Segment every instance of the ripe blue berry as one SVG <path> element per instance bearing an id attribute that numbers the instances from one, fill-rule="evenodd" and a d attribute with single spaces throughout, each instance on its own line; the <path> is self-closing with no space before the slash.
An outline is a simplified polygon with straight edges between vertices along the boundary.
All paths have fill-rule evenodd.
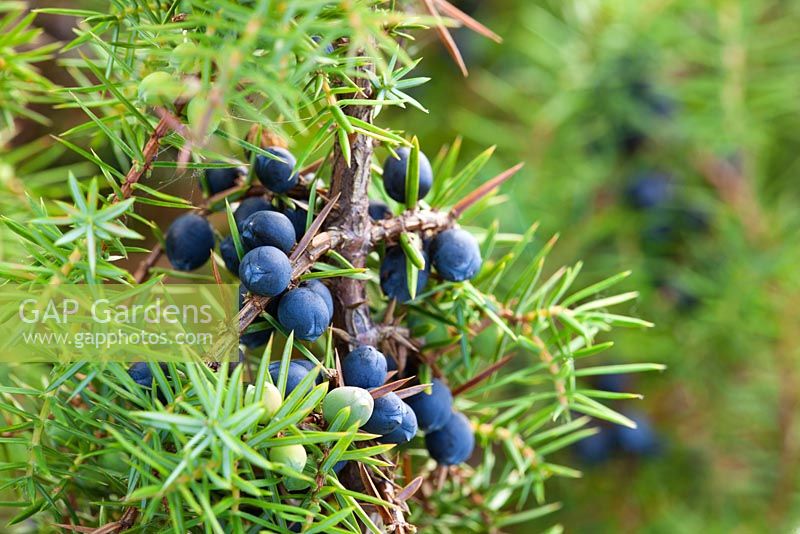
<path id="1" fill-rule="evenodd" d="M 457 465 L 469 459 L 473 451 L 475 440 L 473 431 L 470 423 L 466 416 L 458 412 L 452 412 L 444 426 L 438 430 L 426 434 L 425 439 L 427 449 L 432 458 L 442 465 Z"/>
<path id="2" fill-rule="evenodd" d="M 228 168 L 210 168 L 205 170 L 205 177 L 209 192 L 212 195 L 231 188 L 235 185 L 236 179 L 240 176 L 246 175 L 246 171 L 240 167 L 230 167 Z"/>
<path id="3" fill-rule="evenodd" d="M 633 429 L 627 427 L 619 426 L 615 427 L 617 444 L 622 451 L 637 456 L 651 456 L 657 454 L 660 448 L 658 438 L 653 429 L 649 420 L 644 414 L 638 413 L 628 413 L 627 416 L 637 424 L 637 428 Z"/>
<path id="4" fill-rule="evenodd" d="M 333 467 L 333 471 L 338 475 L 344 468 L 347 464 L 349 460 L 344 460 L 337 462 Z"/>
<path id="5" fill-rule="evenodd" d="M 228 236 L 221 241 L 219 246 L 220 254 L 224 262 L 227 269 L 232 273 L 238 277 L 240 262 L 232 237 Z"/>
<path id="6" fill-rule="evenodd" d="M 341 362 L 341 367 L 344 384 L 367 389 L 375 388 L 383 385 L 386 379 L 387 369 L 387 364 L 386 357 L 374 347 L 366 345 L 362 345 L 354 349 L 343 358 Z"/>
<path id="7" fill-rule="evenodd" d="M 613 434 L 611 430 L 601 427 L 599 432 L 581 440 L 575 443 L 573 447 L 577 458 L 583 463 L 587 465 L 596 465 L 605 462 L 611 457 L 614 446 Z"/>
<path id="8" fill-rule="evenodd" d="M 259 211 L 249 216 L 241 225 L 241 237 L 244 247 L 248 250 L 263 246 L 272 246 L 288 254 L 296 242 L 294 228 L 290 220 L 284 214 L 274 211 Z"/>
<path id="9" fill-rule="evenodd" d="M 151 388 L 153 381 L 153 375 L 149 363 L 145 362 L 134 362 L 128 370 L 129 376 L 140 386 L 147 389 Z M 168 369 L 165 363 L 161 363 L 159 364 L 163 372 L 167 373 Z"/>
<path id="10" fill-rule="evenodd" d="M 311 341 L 316 340 L 325 330 L 330 323 L 330 317 L 327 305 L 323 298 L 310 288 L 300 287 L 286 293 L 281 299 L 278 308 L 278 319 L 282 326 L 290 331 L 294 331 L 296 338 Z"/>
<path id="11" fill-rule="evenodd" d="M 274 209 L 270 203 L 263 197 L 248 197 L 241 201 L 234 213 L 234 218 L 239 229 L 241 229 L 243 222 L 254 213 L 262 211 L 274 211 Z"/>
<path id="12" fill-rule="evenodd" d="M 264 155 L 257 155 L 255 162 L 255 172 L 257 177 L 267 189 L 276 193 L 284 193 L 288 191 L 298 183 L 298 175 L 293 173 L 296 161 L 293 155 L 287 150 L 283 148 L 274 146 L 265 149 L 276 158 L 271 158 Z"/>
<path id="13" fill-rule="evenodd" d="M 468 232 L 462 229 L 450 229 L 438 234 L 431 243 L 430 252 L 433 265 L 444 279 L 457 282 L 471 279 L 479 272 L 482 262 L 480 250 L 476 239 Z"/>
<path id="14" fill-rule="evenodd" d="M 383 202 L 376 200 L 370 200 L 369 203 L 368 211 L 370 218 L 374 221 L 379 221 L 388 218 L 392 217 L 392 212 L 388 205 Z"/>
<path id="15" fill-rule="evenodd" d="M 380 280 L 381 288 L 384 294 L 391 299 L 395 299 L 401 302 L 406 302 L 411 300 L 411 296 L 409 290 L 407 276 L 407 267 L 406 256 L 401 246 L 394 246 L 387 249 L 380 267 Z M 430 269 L 430 263 L 427 253 L 423 252 L 423 256 L 425 259 L 425 269 L 418 271 L 417 286 L 417 296 L 421 293 L 426 285 L 429 277 Z"/>
<path id="16" fill-rule="evenodd" d="M 441 380 L 433 378 L 431 388 L 431 393 L 429 394 L 424 391 L 407 398 L 406 402 L 412 409 L 416 415 L 419 428 L 426 432 L 436 431 L 444 426 L 451 417 L 452 409 L 452 395 L 449 389 Z"/>
<path id="17" fill-rule="evenodd" d="M 287 396 L 294 390 L 310 371 L 314 367 L 305 365 L 305 360 L 291 360 L 289 363 L 287 378 L 285 395 Z M 272 379 L 273 383 L 277 385 L 279 380 L 279 376 L 281 361 L 270 362 L 268 370 Z"/>
<path id="18" fill-rule="evenodd" d="M 291 265 L 286 255 L 275 247 L 265 246 L 253 249 L 244 256 L 240 264 L 239 275 L 241 281 L 248 290 L 258 295 L 273 297 L 284 291 L 291 280 Z"/>
<path id="19" fill-rule="evenodd" d="M 411 441 L 417 433 L 418 429 L 418 425 L 416 416 L 408 404 L 403 402 L 401 407 L 402 409 L 402 419 L 400 424 L 395 430 L 380 437 L 378 441 L 382 443 L 387 443 L 402 444 Z"/>
<path id="20" fill-rule="evenodd" d="M 297 359 L 292 361 L 299 365 L 300 365 L 307 369 L 309 372 L 313 370 L 317 367 L 314 363 L 309 360 L 303 359 Z M 317 375 L 314 383 L 319 384 L 324 380 L 323 374 L 320 370 Z"/>
<path id="21" fill-rule="evenodd" d="M 628 185 L 625 190 L 625 197 L 629 205 L 636 209 L 649 209 L 666 203 L 670 200 L 672 193 L 672 188 L 669 175 L 658 172 L 648 172 L 636 175 Z"/>
<path id="22" fill-rule="evenodd" d="M 214 235 L 210 223 L 203 217 L 193 213 L 187 213 L 175 219 L 168 229 L 165 237 L 167 257 L 174 268 L 183 271 L 189 271 L 199 268 L 210 258 L 211 251 L 214 247 Z"/>
<path id="23" fill-rule="evenodd" d="M 307 211 L 299 207 L 296 209 L 286 208 L 283 213 L 292 223 L 295 230 L 296 238 L 299 241 L 306 233 Z"/>
<path id="24" fill-rule="evenodd" d="M 384 162 L 383 171 L 383 180 L 384 186 L 389 196 L 397 202 L 405 203 L 406 199 L 405 187 L 406 173 L 410 153 L 410 149 L 406 147 L 402 147 L 396 150 L 399 159 L 390 154 Z M 421 152 L 419 154 L 419 182 L 418 199 L 424 198 L 430 190 L 433 180 L 433 172 L 429 161 L 425 154 Z"/>
<path id="25" fill-rule="evenodd" d="M 328 43 L 330 44 L 325 45 L 323 49 L 324 54 L 329 55 L 333 54 L 334 53 L 334 49 L 333 44 Z M 321 41 L 321 37 L 316 35 L 312 36 L 312 40 L 318 45 Z"/>
<path id="26" fill-rule="evenodd" d="M 391 392 L 374 400 L 374 406 L 372 415 L 369 419 L 361 428 L 368 433 L 384 435 L 389 434 L 399 427 L 403 420 L 403 407 L 405 404 L 395 393 Z"/>
<path id="27" fill-rule="evenodd" d="M 302 287 L 310 289 L 319 295 L 325 303 L 329 313 L 330 320 L 332 320 L 334 308 L 332 296 L 326 285 L 319 280 L 315 279 L 311 279 L 300 284 L 300 287 Z"/>

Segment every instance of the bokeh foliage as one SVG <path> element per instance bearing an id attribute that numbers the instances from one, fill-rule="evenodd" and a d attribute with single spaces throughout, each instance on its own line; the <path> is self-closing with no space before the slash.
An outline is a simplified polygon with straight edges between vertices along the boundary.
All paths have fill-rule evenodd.
<path id="1" fill-rule="evenodd" d="M 633 1 L 559 2 L 506 0 L 489 5 L 473 3 L 474 15 L 504 37 L 507 48 L 490 47 L 463 29 L 455 33 L 473 73 L 455 91 L 451 82 L 435 78 L 424 89 L 425 102 L 447 101 L 452 111 L 418 132 L 425 143 L 461 133 L 469 143 L 498 144 L 496 166 L 524 157 L 535 170 L 530 180 L 511 183 L 502 216 L 512 228 L 533 213 L 546 229 L 561 230 L 561 239 L 553 254 L 584 257 L 592 270 L 632 267 L 631 283 L 644 292 L 637 311 L 657 323 L 649 333 L 619 332 L 608 363 L 653 360 L 668 363 L 668 374 L 640 377 L 635 386 L 647 395 L 642 404 L 666 442 L 663 457 L 645 462 L 618 461 L 588 470 L 581 484 L 560 485 L 559 495 L 565 498 L 565 527 L 574 531 L 747 532 L 795 528 L 800 518 L 798 387 L 800 380 L 800 316 L 795 305 L 800 287 L 798 236 L 798 135 L 795 127 L 800 111 L 796 94 L 800 76 L 796 31 L 800 13 L 796 3 L 772 1 Z M 633 174 L 650 168 L 672 174 L 675 191 L 670 210 L 698 210 L 707 219 L 708 229 L 681 237 L 668 254 L 656 247 L 648 228 L 662 222 L 663 211 L 635 211 L 625 205 L 624 192 Z M 645 81 L 674 107 L 666 117 L 647 108 L 630 88 L 631 80 Z M 620 124 L 634 125 L 648 137 L 640 148 L 630 152 L 620 140 Z M 425 73 L 450 68 L 448 58 L 438 55 L 423 65 Z"/>

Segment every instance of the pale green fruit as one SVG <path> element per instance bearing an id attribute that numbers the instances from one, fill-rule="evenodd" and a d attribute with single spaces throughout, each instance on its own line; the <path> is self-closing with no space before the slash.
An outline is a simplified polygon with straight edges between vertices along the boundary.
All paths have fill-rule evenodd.
<path id="1" fill-rule="evenodd" d="M 374 400 L 368 391 L 361 388 L 349 386 L 343 386 L 335 389 L 328 393 L 323 401 L 322 408 L 324 418 L 329 422 L 333 421 L 340 410 L 346 407 L 350 407 L 350 413 L 344 427 L 349 427 L 356 423 L 358 427 L 362 425 L 371 417 L 374 406 Z"/>
<path id="2" fill-rule="evenodd" d="M 200 132 L 204 118 L 210 106 L 210 102 L 206 99 L 201 97 L 195 97 L 189 103 L 187 107 L 187 116 L 189 124 L 194 131 L 204 135 L 208 133 L 212 133 L 217 130 L 222 118 L 222 113 L 218 108 L 214 108 L 205 126 L 204 131 Z"/>
<path id="3" fill-rule="evenodd" d="M 180 72 L 185 73 L 193 73 L 199 71 L 198 48 L 193 42 L 185 42 L 176 46 L 173 50 L 170 62 L 173 67 Z"/>
<path id="4" fill-rule="evenodd" d="M 180 80 L 173 78 L 169 73 L 162 71 L 157 71 L 150 74 L 140 81 L 138 92 L 138 99 L 149 105 L 167 104 L 173 102 L 182 94 L 184 87 Z"/>
<path id="5" fill-rule="evenodd" d="M 267 424 L 282 405 L 282 399 L 279 390 L 272 383 L 264 383 L 261 402 L 265 409 L 265 412 L 259 420 L 260 424 Z M 253 403 L 255 398 L 255 385 L 249 384 L 245 393 L 245 406 L 249 405 Z"/>
<path id="6" fill-rule="evenodd" d="M 307 459 L 307 453 L 301 444 L 273 447 L 269 451 L 269 460 L 274 463 L 278 463 L 286 466 L 296 471 L 301 472 L 305 466 Z"/>

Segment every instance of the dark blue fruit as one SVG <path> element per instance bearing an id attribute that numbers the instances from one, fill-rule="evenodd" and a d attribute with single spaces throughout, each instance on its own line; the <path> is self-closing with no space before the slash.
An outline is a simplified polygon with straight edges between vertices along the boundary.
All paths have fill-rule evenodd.
<path id="1" fill-rule="evenodd" d="M 433 240 L 430 247 L 431 261 L 441 277 L 450 281 L 462 281 L 471 279 L 479 272 L 482 262 L 480 250 L 476 239 L 468 232 L 462 229 L 450 229 L 438 234 Z"/>
<path id="2" fill-rule="evenodd" d="M 441 429 L 426 434 L 425 438 L 426 446 L 431 457 L 441 465 L 456 465 L 464 462 L 469 459 L 474 448 L 475 440 L 474 433 L 467 417 L 458 412 L 453 412 Z"/>
<path id="3" fill-rule="evenodd" d="M 296 209 L 286 208 L 283 213 L 291 222 L 294 228 L 296 237 L 298 241 L 306 234 L 307 211 L 299 207 Z"/>
<path id="4" fill-rule="evenodd" d="M 239 272 L 240 262 L 232 237 L 229 236 L 221 240 L 219 250 L 226 267 L 229 271 L 237 276 Z"/>
<path id="5" fill-rule="evenodd" d="M 187 213 L 175 219 L 168 229 L 165 237 L 167 257 L 174 268 L 183 271 L 189 271 L 199 268 L 210 258 L 211 252 L 214 247 L 214 236 L 212 228 L 208 221 L 202 216 L 192 213 Z"/>
<path id="6" fill-rule="evenodd" d="M 277 248 L 268 246 L 254 248 L 244 256 L 240 264 L 239 275 L 241 281 L 248 290 L 255 294 L 264 296 L 273 297 L 284 291 L 287 287 L 291 279 L 292 268 L 287 256 Z"/>
<path id="7" fill-rule="evenodd" d="M 408 404 L 402 401 L 402 419 L 400 424 L 395 430 L 380 437 L 378 441 L 382 443 L 389 443 L 400 444 L 409 442 L 414 438 L 418 430 L 418 425 L 416 416 Z"/>
<path id="8" fill-rule="evenodd" d="M 298 183 L 298 175 L 293 173 L 296 161 L 293 155 L 287 150 L 283 148 L 273 146 L 265 150 L 277 158 L 271 158 L 264 155 L 257 155 L 255 162 L 255 172 L 257 177 L 267 189 L 276 193 L 284 193 L 288 191 Z"/>
<path id="9" fill-rule="evenodd" d="M 246 171 L 240 167 L 232 167 L 228 168 L 210 168 L 205 170 L 205 177 L 209 191 L 212 195 L 231 188 L 234 186 L 238 177 L 246 175 Z"/>
<path id="10" fill-rule="evenodd" d="M 300 365 L 307 369 L 309 372 L 313 370 L 317 367 L 314 363 L 308 360 L 304 359 L 298 359 L 296 360 L 292 360 L 295 364 Z M 316 384 L 320 384 L 323 380 L 323 376 L 322 372 L 319 372 L 315 380 Z"/>
<path id="11" fill-rule="evenodd" d="M 672 193 L 672 187 L 669 175 L 658 172 L 649 172 L 637 174 L 625 189 L 625 197 L 628 204 L 635 209 L 649 209 L 664 204 L 670 200 Z"/>
<path id="12" fill-rule="evenodd" d="M 364 432 L 375 434 L 385 435 L 390 433 L 399 427 L 403 419 L 403 407 L 405 404 L 395 393 L 391 392 L 383 396 L 375 399 L 372 417 L 361 427 Z"/>
<path id="13" fill-rule="evenodd" d="M 234 218 L 238 228 L 241 229 L 243 222 L 254 213 L 262 211 L 274 211 L 273 207 L 264 197 L 248 197 L 241 201 L 234 213 Z"/>
<path id="14" fill-rule="evenodd" d="M 127 371 L 129 375 L 139 386 L 150 389 L 153 383 L 153 375 L 149 363 L 145 362 L 134 362 Z M 164 363 L 160 363 L 159 365 L 164 373 L 168 373 L 168 366 Z"/>
<path id="15" fill-rule="evenodd" d="M 323 50 L 324 54 L 329 55 L 333 54 L 335 50 L 332 44 L 328 44 L 324 46 Z M 316 36 L 312 36 L 312 40 L 317 44 L 321 43 L 321 38 L 322 37 L 314 35 Z"/>
<path id="16" fill-rule="evenodd" d="M 657 454 L 660 448 L 658 438 L 653 429 L 648 418 L 644 414 L 638 413 L 630 413 L 624 414 L 637 424 L 637 429 L 620 426 L 615 427 L 617 444 L 621 450 L 627 453 L 638 456 L 651 456 Z"/>
<path id="17" fill-rule="evenodd" d="M 384 162 L 383 171 L 383 180 L 384 186 L 389 196 L 396 201 L 401 203 L 405 203 L 406 197 L 405 191 L 406 171 L 408 164 L 408 160 L 410 153 L 410 149 L 406 147 L 402 147 L 396 150 L 399 159 L 390 154 Z M 419 190 L 418 199 L 424 198 L 430 190 L 433 180 L 433 172 L 429 161 L 425 154 L 421 152 L 419 154 Z"/>
<path id="18" fill-rule="evenodd" d="M 291 222 L 284 214 L 274 211 L 260 211 L 253 214 L 243 221 L 240 231 L 243 245 L 248 250 L 263 246 L 272 246 L 288 254 L 296 241 L 294 227 Z"/>
<path id="19" fill-rule="evenodd" d="M 598 432 L 573 444 L 573 449 L 580 462 L 586 465 L 596 465 L 605 462 L 611 457 L 614 447 L 614 442 L 612 430 L 600 427 Z"/>
<path id="20" fill-rule="evenodd" d="M 302 362 L 302 360 L 291 360 L 289 363 L 285 395 L 287 396 L 294 390 L 310 371 Z M 274 384 L 277 385 L 279 380 L 279 376 L 281 361 L 270 362 L 268 370 Z"/>
<path id="21" fill-rule="evenodd" d="M 358 387 L 366 389 L 377 388 L 385 383 L 387 371 L 387 361 L 384 355 L 374 347 L 366 345 L 362 345 L 354 349 L 345 356 L 341 362 L 341 368 L 345 385 Z"/>
<path id="22" fill-rule="evenodd" d="M 435 431 L 443 427 L 451 417 L 452 409 L 452 395 L 449 389 L 441 380 L 435 378 L 432 380 L 431 393 L 429 394 L 424 391 L 405 399 L 406 403 L 410 406 L 416 415 L 419 428 L 426 432 Z"/>
<path id="23" fill-rule="evenodd" d="M 286 293 L 281 299 L 278 309 L 278 319 L 282 326 L 288 330 L 294 332 L 296 338 L 311 341 L 316 340 L 323 333 L 330 323 L 330 317 L 327 305 L 323 298 L 310 288 L 300 287 Z"/>
<path id="24" fill-rule="evenodd" d="M 384 294 L 391 299 L 395 299 L 401 302 L 406 302 L 411 300 L 407 278 L 407 269 L 406 256 L 401 246 L 395 246 L 387 249 L 380 267 L 380 280 L 381 288 Z M 430 264 L 428 255 L 423 251 L 423 256 L 425 259 L 425 269 L 418 271 L 417 286 L 417 296 L 423 291 L 428 281 L 430 270 Z"/>
<path id="25" fill-rule="evenodd" d="M 326 285 L 319 280 L 315 279 L 311 279 L 300 284 L 300 287 L 302 287 L 310 289 L 319 295 L 325 303 L 329 313 L 329 322 L 332 320 L 334 311 L 332 295 Z"/>
<path id="26" fill-rule="evenodd" d="M 379 221 L 388 218 L 392 217 L 392 213 L 388 205 L 383 202 L 376 200 L 370 200 L 369 205 L 368 212 L 371 219 L 375 221 Z"/>
<path id="27" fill-rule="evenodd" d="M 338 462 L 333 466 L 333 471 L 338 475 L 344 468 L 347 464 L 348 462 L 347 460 L 343 460 Z"/>

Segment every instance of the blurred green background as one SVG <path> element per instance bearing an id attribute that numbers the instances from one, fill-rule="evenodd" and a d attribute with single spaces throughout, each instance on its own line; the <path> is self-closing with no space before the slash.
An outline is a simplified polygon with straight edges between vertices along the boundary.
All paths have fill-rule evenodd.
<path id="1" fill-rule="evenodd" d="M 650 455 L 625 455 L 611 446 L 606 460 L 589 462 L 574 451 L 564 453 L 563 463 L 584 462 L 584 477 L 579 481 L 555 479 L 548 485 L 550 499 L 564 503 L 556 519 L 569 532 L 796 532 L 800 524 L 800 179 L 800 1 L 596 0 L 498 0 L 453 2 L 505 38 L 500 46 L 462 27 L 452 32 L 471 73 L 465 79 L 431 30 L 415 41 L 424 58 L 415 72 L 433 79 L 413 93 L 431 112 L 427 114 L 413 109 L 381 114 L 380 123 L 417 134 L 429 156 L 461 135 L 465 158 L 496 144 L 487 177 L 523 160 L 526 168 L 504 187 L 505 202 L 491 214 L 500 217 L 505 231 L 523 231 L 533 220 L 541 223 L 540 240 L 561 234 L 549 262 L 550 268 L 583 259 L 586 284 L 622 270 L 634 270 L 625 287 L 641 291 L 642 297 L 627 312 L 656 322 L 654 330 L 617 331 L 605 363 L 662 362 L 670 367 L 664 374 L 640 375 L 621 386 L 644 394 L 644 399 L 615 406 L 650 420 L 658 450 Z M 72 35 L 61 19 L 41 17 L 51 40 L 68 40 Z M 551 516 L 517 531 L 537 531 L 554 522 Z M 42 134 L 31 130 L 23 135 L 31 139 Z M 86 2 L 61 1 L 73 7 Z"/>
<path id="2" fill-rule="evenodd" d="M 659 453 L 637 458 L 611 451 L 609 460 L 587 464 L 582 481 L 559 480 L 550 485 L 550 498 L 564 502 L 558 517 L 568 532 L 791 532 L 800 527 L 800 207 L 800 31 L 800 2 L 746 1 L 593 0 L 561 1 L 504 0 L 492 2 L 463 1 L 457 5 L 505 38 L 500 46 L 464 28 L 452 31 L 471 73 L 464 79 L 433 33 L 427 36 L 418 72 L 433 79 L 415 94 L 430 110 L 429 116 L 415 110 L 394 114 L 391 124 L 416 132 L 429 152 L 461 135 L 466 153 L 498 145 L 492 162 L 497 172 L 521 160 L 527 165 L 504 189 L 507 201 L 495 212 L 509 231 L 523 231 L 532 220 L 541 221 L 541 239 L 561 233 L 550 266 L 582 258 L 589 281 L 627 268 L 635 271 L 627 285 L 643 294 L 631 311 L 657 323 L 652 331 L 616 331 L 607 363 L 658 361 L 670 366 L 664 375 L 642 375 L 623 385 L 646 396 L 643 401 L 627 401 L 618 408 L 647 416 L 657 437 Z"/>

